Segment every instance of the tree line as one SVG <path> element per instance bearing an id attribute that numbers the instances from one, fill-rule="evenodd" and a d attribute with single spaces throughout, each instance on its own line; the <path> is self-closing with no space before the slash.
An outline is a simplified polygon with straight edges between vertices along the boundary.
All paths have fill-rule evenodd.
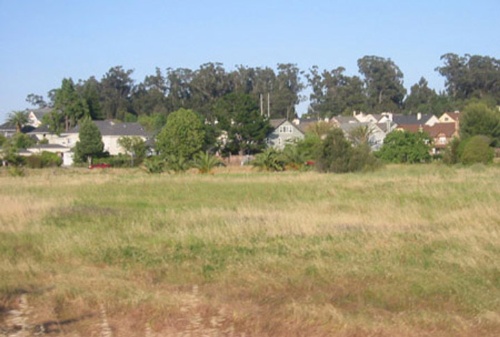
<path id="1" fill-rule="evenodd" d="M 500 104 L 500 60 L 488 56 L 468 55 L 460 56 L 449 52 L 441 57 L 443 64 L 435 69 L 445 80 L 445 91 L 437 92 L 428 86 L 427 80 L 423 77 L 407 91 L 403 84 L 404 76 L 402 71 L 391 59 L 377 56 L 364 56 L 357 61 L 360 76 L 347 76 L 343 66 L 330 70 L 321 70 L 316 65 L 305 71 L 290 63 L 279 63 L 276 68 L 239 66 L 229 71 L 220 63 L 205 63 L 197 69 L 181 68 L 156 69 L 154 74 L 146 76 L 142 82 L 136 82 L 132 76 L 134 71 L 120 66 L 112 67 L 99 81 L 95 76 L 76 82 L 69 78 L 64 78 L 60 87 L 50 91 L 45 99 L 42 95 L 30 94 L 27 98 L 28 102 L 37 107 L 54 107 L 53 113 L 45 120 L 56 132 L 74 126 L 84 115 L 96 119 L 115 119 L 125 121 L 137 121 L 142 117 L 144 124 L 161 125 L 169 114 L 182 108 L 196 111 L 209 122 L 215 122 L 224 100 L 231 94 L 246 100 L 251 100 L 260 114 L 270 118 L 286 118 L 290 120 L 297 116 L 295 106 L 305 99 L 302 92 L 308 87 L 311 91 L 309 96 L 310 106 L 306 117 L 321 118 L 343 115 L 351 115 L 354 110 L 375 113 L 387 111 L 409 114 L 421 113 L 438 113 L 461 109 L 468 100 L 475 98 L 490 101 L 494 105 Z"/>

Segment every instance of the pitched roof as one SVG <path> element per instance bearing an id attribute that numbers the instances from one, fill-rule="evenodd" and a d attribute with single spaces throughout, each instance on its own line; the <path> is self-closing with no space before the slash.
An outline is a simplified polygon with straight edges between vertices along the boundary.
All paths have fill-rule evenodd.
<path id="1" fill-rule="evenodd" d="M 43 124 L 29 132 L 35 134 L 37 134 L 43 133 L 43 134 L 47 133 L 51 133 L 51 132 L 48 125 L 45 125 Z"/>
<path id="2" fill-rule="evenodd" d="M 404 125 L 399 125 L 398 128 L 410 132 L 415 133 L 421 131 L 427 132 L 432 138 L 436 138 L 443 133 L 447 138 L 451 138 L 455 135 L 456 131 L 455 124 L 453 123 L 437 123 L 432 126 L 426 125 L 418 125 L 414 124 Z"/>
<path id="3" fill-rule="evenodd" d="M 109 120 L 99 121 L 95 120 L 94 122 L 99 129 L 102 136 L 138 136 L 149 137 L 150 135 L 143 126 L 138 123 L 124 122 L 117 122 Z M 76 126 L 67 133 L 79 133 L 79 125 Z"/>
<path id="4" fill-rule="evenodd" d="M 50 108 L 46 107 L 47 108 L 43 108 L 34 110 L 27 110 L 28 112 L 32 112 L 35 116 L 37 119 L 41 121 L 43 117 L 44 116 L 52 111 L 54 109 Z"/>
<path id="5" fill-rule="evenodd" d="M 0 125 L 0 130 L 6 132 L 4 131 L 11 132 L 16 132 L 17 130 L 16 126 L 13 124 L 8 122 L 4 122 L 6 123 Z M 32 126 L 28 125 L 24 125 L 21 130 L 22 133 L 27 133 L 31 132 L 34 128 Z"/>
<path id="6" fill-rule="evenodd" d="M 445 114 L 449 116 L 449 117 L 455 121 L 458 121 L 460 119 L 461 115 L 459 111 L 456 111 L 452 112 L 447 112 L 443 113 L 443 115 Z"/>
<path id="7" fill-rule="evenodd" d="M 396 124 L 401 125 L 419 125 L 424 124 L 435 115 L 429 114 L 408 115 L 394 114 L 393 116 L 393 120 Z"/>
<path id="8" fill-rule="evenodd" d="M 280 118 L 282 119 L 270 119 L 269 122 L 271 126 L 275 129 L 277 128 L 286 121 L 288 120 L 284 118 Z"/>
<path id="9" fill-rule="evenodd" d="M 346 116 L 338 115 L 340 116 L 335 116 L 331 118 L 332 119 L 330 120 L 339 125 L 347 123 L 359 123 L 359 120 L 356 118 L 352 116 Z"/>
<path id="10" fill-rule="evenodd" d="M 303 133 L 307 133 L 305 132 L 313 125 L 319 122 L 318 120 L 314 119 L 300 119 L 300 121 L 298 125 L 295 126 Z"/>

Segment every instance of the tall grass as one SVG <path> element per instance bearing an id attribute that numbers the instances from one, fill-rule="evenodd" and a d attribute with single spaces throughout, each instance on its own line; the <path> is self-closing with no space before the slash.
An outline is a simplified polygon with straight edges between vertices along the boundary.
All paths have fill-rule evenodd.
<path id="1" fill-rule="evenodd" d="M 0 256 L 0 326 L 8 324 L 7 310 L 18 309 L 19 295 L 24 294 L 30 298 L 31 327 L 57 321 L 53 333 L 91 335 L 107 333 L 117 336 L 151 335 L 156 336 L 366 336 L 495 336 L 500 334 L 500 172 L 499 166 L 462 168 L 423 165 L 419 166 L 391 166 L 381 171 L 363 174 L 331 175 L 312 173 L 257 173 L 244 170 L 233 174 L 228 168 L 219 168 L 213 176 L 190 174 L 153 176 L 130 170 L 90 171 L 66 170 L 28 171 L 22 179 L 0 174 Z"/>

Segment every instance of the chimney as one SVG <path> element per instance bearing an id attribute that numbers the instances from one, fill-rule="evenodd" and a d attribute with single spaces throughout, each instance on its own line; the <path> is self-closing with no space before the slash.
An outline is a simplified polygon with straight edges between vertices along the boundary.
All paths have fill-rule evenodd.
<path id="1" fill-rule="evenodd" d="M 421 120 L 422 116 L 421 112 L 418 112 L 417 115 L 417 120 Z"/>

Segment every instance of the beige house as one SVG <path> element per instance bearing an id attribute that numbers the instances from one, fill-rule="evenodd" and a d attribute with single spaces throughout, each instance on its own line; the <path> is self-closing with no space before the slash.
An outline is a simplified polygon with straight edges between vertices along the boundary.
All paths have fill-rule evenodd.
<path id="1" fill-rule="evenodd" d="M 147 142 L 151 140 L 151 135 L 138 123 L 119 122 L 108 120 L 102 121 L 93 121 L 100 131 L 104 145 L 104 151 L 112 155 L 117 155 L 121 153 L 125 153 L 125 150 L 118 144 L 118 140 L 123 137 L 138 137 Z M 37 145 L 28 151 L 35 154 L 36 149 L 43 149 L 52 152 L 60 153 L 63 160 L 66 165 L 72 165 L 72 149 L 79 140 L 79 125 L 66 132 L 63 132 L 59 135 L 50 132 L 48 128 L 43 125 L 29 133 L 40 141 L 46 140 L 49 144 L 41 145 Z"/>

